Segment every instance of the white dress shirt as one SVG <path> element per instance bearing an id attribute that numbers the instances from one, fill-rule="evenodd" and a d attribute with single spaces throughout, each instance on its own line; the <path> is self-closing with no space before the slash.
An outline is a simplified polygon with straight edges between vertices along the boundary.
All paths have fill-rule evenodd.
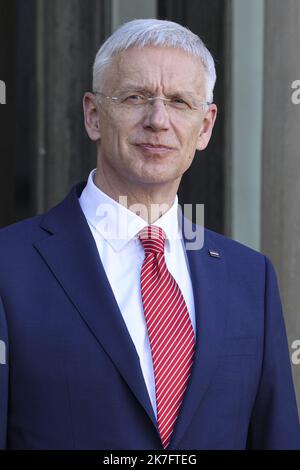
<path id="1" fill-rule="evenodd" d="M 97 246 L 100 258 L 119 308 L 140 360 L 141 369 L 153 408 L 156 416 L 155 383 L 151 351 L 142 303 L 140 284 L 140 274 L 144 256 L 143 246 L 137 237 L 137 233 L 148 224 L 144 219 L 111 198 L 95 185 L 93 180 L 96 169 L 90 173 L 86 186 L 79 199 L 80 206 L 86 218 Z M 194 331 L 195 333 L 195 314 L 193 293 L 188 264 L 178 220 L 178 200 L 177 195 L 171 208 L 152 224 L 160 227 L 165 231 L 167 238 L 165 244 L 165 256 L 167 267 L 178 284 L 184 297 L 189 313 Z"/>

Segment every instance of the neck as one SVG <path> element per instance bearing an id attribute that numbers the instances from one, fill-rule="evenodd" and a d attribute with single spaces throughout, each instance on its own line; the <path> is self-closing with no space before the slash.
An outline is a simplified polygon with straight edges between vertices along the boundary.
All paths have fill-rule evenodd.
<path id="1" fill-rule="evenodd" d="M 174 202 L 180 181 L 173 181 L 166 184 L 147 184 L 133 185 L 129 186 L 119 181 L 113 181 L 110 174 L 110 178 L 105 178 L 105 174 L 97 167 L 94 182 L 98 188 L 110 197 L 145 220 L 148 224 L 152 224 L 166 212 L 170 209 Z"/>

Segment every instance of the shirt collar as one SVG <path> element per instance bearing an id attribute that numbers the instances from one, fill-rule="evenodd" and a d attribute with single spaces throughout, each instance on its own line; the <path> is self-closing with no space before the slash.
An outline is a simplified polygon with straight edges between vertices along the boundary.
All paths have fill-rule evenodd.
<path id="1" fill-rule="evenodd" d="M 87 220 L 103 237 L 116 252 L 120 251 L 124 246 L 132 240 L 136 242 L 137 235 L 140 230 L 148 225 L 145 220 L 128 209 L 123 205 L 111 198 L 97 187 L 94 182 L 94 176 L 97 169 L 93 169 L 88 178 L 87 184 L 81 194 L 79 201 L 81 207 Z M 178 198 L 177 194 L 171 207 L 160 217 L 152 224 L 160 227 L 165 231 L 167 239 L 165 246 L 165 250 L 170 250 L 170 246 L 176 238 L 180 237 L 178 218 Z"/>

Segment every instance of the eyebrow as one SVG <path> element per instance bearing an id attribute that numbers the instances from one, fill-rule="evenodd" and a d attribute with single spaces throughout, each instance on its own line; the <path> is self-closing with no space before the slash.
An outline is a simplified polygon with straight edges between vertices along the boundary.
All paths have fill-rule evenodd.
<path id="1" fill-rule="evenodd" d="M 138 92 L 148 92 L 146 88 L 145 87 L 130 85 L 126 86 L 122 86 L 122 88 L 119 88 L 114 92 L 117 93 L 129 91 Z"/>
<path id="2" fill-rule="evenodd" d="M 143 92 L 152 93 L 149 88 L 138 85 L 131 84 L 125 85 L 127 84 L 123 85 L 121 89 L 116 90 L 115 93 L 118 93 L 124 91 L 130 91 Z M 166 94 L 165 96 L 168 97 L 180 96 L 184 96 L 192 98 L 195 98 L 195 94 L 192 92 L 185 90 L 178 91 L 180 90 L 172 92 Z"/>

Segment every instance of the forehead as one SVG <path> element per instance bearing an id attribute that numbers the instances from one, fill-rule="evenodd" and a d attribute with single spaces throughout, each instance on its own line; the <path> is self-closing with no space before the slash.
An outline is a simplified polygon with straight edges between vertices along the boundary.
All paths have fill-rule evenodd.
<path id="1" fill-rule="evenodd" d="M 155 90 L 184 91 L 193 92 L 198 94 L 203 92 L 205 83 L 204 84 L 205 77 L 204 68 L 200 60 L 196 57 L 187 53 L 181 49 L 169 47 L 148 46 L 143 48 L 133 47 L 116 55 L 113 59 L 105 74 L 105 83 L 111 90 L 115 90 L 129 86 L 135 85 L 148 88 Z"/>

